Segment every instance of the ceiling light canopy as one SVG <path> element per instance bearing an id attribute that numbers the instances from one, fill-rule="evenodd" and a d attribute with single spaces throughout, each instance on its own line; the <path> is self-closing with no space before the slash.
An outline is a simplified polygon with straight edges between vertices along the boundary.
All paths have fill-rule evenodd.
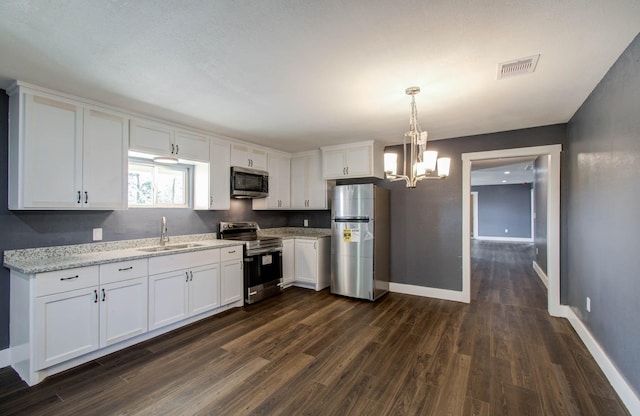
<path id="1" fill-rule="evenodd" d="M 449 175 L 450 162 L 450 158 L 438 158 L 438 151 L 426 151 L 427 141 L 427 132 L 421 130 L 417 120 L 417 109 L 414 96 L 420 92 L 420 87 L 410 87 L 405 90 L 406 94 L 411 96 L 410 130 L 404 134 L 403 145 L 403 174 L 397 174 L 398 153 L 385 153 L 384 158 L 384 167 L 386 178 L 392 181 L 405 180 L 407 188 L 415 188 L 418 182 L 425 179 L 443 179 Z M 407 147 L 409 147 L 409 164 L 411 168 L 407 175 Z"/>

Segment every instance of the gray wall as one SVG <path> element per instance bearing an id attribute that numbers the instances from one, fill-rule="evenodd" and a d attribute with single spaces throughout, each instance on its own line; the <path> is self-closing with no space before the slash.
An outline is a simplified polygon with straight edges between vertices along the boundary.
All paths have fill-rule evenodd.
<path id="1" fill-rule="evenodd" d="M 569 303 L 605 351 L 635 390 L 640 395 L 640 303 L 637 298 L 640 294 L 640 224 L 639 217 L 640 195 L 638 181 L 640 172 L 640 34 L 621 56 L 573 117 L 568 125 L 568 141 L 569 171 L 567 207 L 567 234 L 566 273 L 562 276 L 565 281 Z M 591 297 L 591 313 L 585 311 L 585 296 Z"/>
<path id="2" fill-rule="evenodd" d="M 153 237 L 159 237 L 160 217 L 167 216 L 169 235 L 217 232 L 219 221 L 256 220 L 261 227 L 302 226 L 305 218 L 309 219 L 309 227 L 330 227 L 330 211 L 320 211 L 289 212 L 283 211 L 252 211 L 250 200 L 232 200 L 230 211 L 195 211 L 188 209 L 135 209 L 120 211 L 8 211 L 7 173 L 8 131 L 8 96 L 0 89 L 0 255 L 5 250 L 46 246 L 87 243 L 92 242 L 92 228 L 102 227 L 104 241 Z M 9 270 L 0 266 L 0 350 L 9 347 Z"/>
<path id="3" fill-rule="evenodd" d="M 534 242 L 537 252 L 535 256 L 535 260 L 539 267 L 547 274 L 547 212 L 548 190 L 548 172 L 549 156 L 539 156 L 534 163 L 534 181 L 533 185 L 534 191 L 534 211 L 535 215 L 534 224 Z"/>
<path id="4" fill-rule="evenodd" d="M 471 190 L 478 193 L 478 233 L 480 237 L 525 238 L 531 238 L 531 184 L 506 184 L 500 185 L 472 186 Z"/>
<path id="5" fill-rule="evenodd" d="M 445 180 L 421 182 L 415 189 L 406 189 L 403 182 L 394 182 L 388 186 L 391 192 L 391 282 L 462 291 L 462 164 L 461 153 L 565 143 L 565 124 L 554 125 L 429 142 L 428 148 L 440 151 L 441 156 L 451 157 L 451 176 Z M 402 146 L 387 146 L 388 150 L 398 152 L 402 158 Z"/>

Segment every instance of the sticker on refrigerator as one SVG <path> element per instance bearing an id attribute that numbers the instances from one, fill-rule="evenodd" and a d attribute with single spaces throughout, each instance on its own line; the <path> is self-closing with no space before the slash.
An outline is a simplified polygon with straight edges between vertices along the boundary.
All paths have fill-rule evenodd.
<path id="1" fill-rule="evenodd" d="M 360 240 L 360 230 L 358 229 L 344 229 L 343 232 L 343 242 L 349 243 L 350 242 L 359 242 Z"/>

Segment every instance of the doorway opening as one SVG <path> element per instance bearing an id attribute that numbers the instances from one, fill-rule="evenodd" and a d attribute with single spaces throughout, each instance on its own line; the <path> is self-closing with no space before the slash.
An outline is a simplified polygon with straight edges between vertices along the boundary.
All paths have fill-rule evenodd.
<path id="1" fill-rule="evenodd" d="M 471 266 L 471 213 L 471 166 L 473 161 L 484 161 L 493 159 L 527 157 L 547 156 L 548 168 L 548 175 L 546 211 L 547 216 L 546 227 L 546 255 L 548 284 L 547 299 L 547 309 L 551 316 L 560 316 L 560 159 L 561 145 L 552 145 L 469 153 L 465 153 L 461 156 L 463 161 L 462 208 L 463 213 L 462 224 L 463 235 L 462 240 L 463 291 L 462 296 L 466 302 L 470 302 Z"/>

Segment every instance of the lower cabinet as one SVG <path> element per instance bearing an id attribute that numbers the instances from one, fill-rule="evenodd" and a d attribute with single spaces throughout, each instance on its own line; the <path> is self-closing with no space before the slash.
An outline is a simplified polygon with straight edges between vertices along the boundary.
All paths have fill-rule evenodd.
<path id="1" fill-rule="evenodd" d="M 321 237 L 312 239 L 304 238 L 298 238 L 283 240 L 283 275 L 285 286 L 291 284 L 302 287 L 313 289 L 317 291 L 327 288 L 330 284 L 330 237 Z"/>
<path id="2" fill-rule="evenodd" d="M 221 271 L 220 290 L 221 294 L 220 298 L 221 306 L 227 305 L 240 300 L 243 298 L 243 252 L 242 247 L 221 248 Z"/>
<path id="3" fill-rule="evenodd" d="M 148 325 L 147 321 L 148 311 L 147 295 L 148 291 L 147 277 L 146 276 L 119 282 L 111 283 L 101 286 L 99 294 L 100 300 L 100 347 L 102 348 L 147 332 Z"/>
<path id="4" fill-rule="evenodd" d="M 37 370 L 45 368 L 93 351 L 99 348 L 99 317 L 98 290 L 96 286 L 87 288 L 49 295 L 36 298 L 35 307 L 35 336 L 37 340 L 35 366 Z"/>
<path id="5" fill-rule="evenodd" d="M 283 239 L 283 287 L 287 287 L 293 285 L 295 278 L 295 239 Z"/>
<path id="6" fill-rule="evenodd" d="M 220 267 L 218 263 L 149 276 L 149 329 L 152 330 L 216 308 L 220 305 L 219 297 Z"/>

